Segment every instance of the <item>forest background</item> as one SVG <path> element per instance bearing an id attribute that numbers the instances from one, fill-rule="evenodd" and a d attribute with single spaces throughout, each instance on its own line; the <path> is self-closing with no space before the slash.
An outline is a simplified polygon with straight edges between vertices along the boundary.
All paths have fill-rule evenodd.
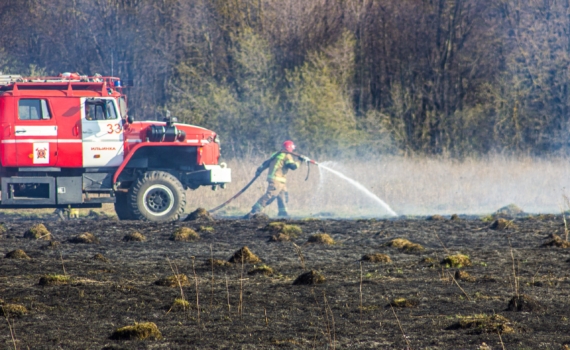
<path id="1" fill-rule="evenodd" d="M 524 155 L 565 154 L 569 148 L 569 112 L 570 0 L 155 0 L 1 0 L 0 9 L 0 72 L 30 75 L 53 75 L 67 71 L 118 76 L 134 85 L 128 89 L 131 115 L 138 119 L 162 120 L 167 108 L 181 121 L 211 128 L 221 135 L 225 156 L 238 157 L 250 154 L 266 154 L 286 139 L 295 139 L 300 149 L 311 156 L 425 155 L 441 155 L 460 158 L 498 153 Z"/>

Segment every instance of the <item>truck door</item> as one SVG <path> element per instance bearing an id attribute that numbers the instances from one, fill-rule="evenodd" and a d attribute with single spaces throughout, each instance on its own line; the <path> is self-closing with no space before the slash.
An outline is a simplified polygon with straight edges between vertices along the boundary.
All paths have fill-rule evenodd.
<path id="1" fill-rule="evenodd" d="M 55 166 L 57 159 L 58 141 L 57 143 L 58 130 L 55 118 L 53 118 L 52 110 L 47 99 L 35 98 L 21 98 L 17 100 L 18 115 L 14 120 L 14 140 L 16 147 L 16 165 L 20 167 L 39 166 Z"/>
<path id="2" fill-rule="evenodd" d="M 124 150 L 122 120 L 119 116 L 115 98 L 81 98 L 81 119 L 83 158 L 83 167 L 117 167 L 122 163 L 124 156 Z"/>

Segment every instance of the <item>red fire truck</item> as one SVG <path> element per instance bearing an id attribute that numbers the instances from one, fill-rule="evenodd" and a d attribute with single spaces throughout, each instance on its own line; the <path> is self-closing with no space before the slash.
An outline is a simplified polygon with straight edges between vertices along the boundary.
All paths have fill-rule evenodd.
<path id="1" fill-rule="evenodd" d="M 164 122 L 134 121 L 127 114 L 127 99 L 123 92 L 120 79 L 115 77 L 91 76 L 65 73 L 57 77 L 40 77 L 0 76 L 0 169 L 1 189 L 0 208 L 99 208 L 104 203 L 114 203 L 118 217 L 122 220 L 172 221 L 183 218 L 186 204 L 186 190 L 202 186 L 223 187 L 231 180 L 231 170 L 223 163 L 219 164 L 220 146 L 217 134 L 201 127 L 176 123 L 174 118 L 166 118 Z"/>

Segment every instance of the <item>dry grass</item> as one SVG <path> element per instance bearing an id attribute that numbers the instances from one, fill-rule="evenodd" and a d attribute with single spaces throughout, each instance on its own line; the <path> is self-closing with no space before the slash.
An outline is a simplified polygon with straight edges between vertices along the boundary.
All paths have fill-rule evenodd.
<path id="1" fill-rule="evenodd" d="M 122 327 L 115 330 L 112 334 L 110 338 L 118 340 L 144 340 L 148 339 L 153 340 L 158 340 L 162 339 L 162 335 L 156 324 L 152 322 L 146 322 L 142 323 L 135 323 L 134 325 Z"/>
<path id="2" fill-rule="evenodd" d="M 561 237 L 555 234 L 553 234 L 550 240 L 541 245 L 543 247 L 554 247 L 565 248 L 570 248 L 570 242 L 562 239 Z"/>
<path id="3" fill-rule="evenodd" d="M 169 309 L 169 311 L 185 311 L 190 309 L 192 307 L 191 306 L 190 302 L 182 298 L 176 298 L 173 303 Z"/>
<path id="4" fill-rule="evenodd" d="M 28 313 L 28 309 L 23 305 L 19 304 L 13 304 L 7 303 L 0 305 L 0 307 L 1 315 L 7 317 L 15 317 L 22 316 Z"/>
<path id="5" fill-rule="evenodd" d="M 295 238 L 302 234 L 302 229 L 297 225 L 287 224 L 284 222 L 270 222 L 264 229 L 277 234 L 281 233 L 288 236 L 292 238 Z"/>
<path id="6" fill-rule="evenodd" d="M 183 241 L 187 242 L 192 241 L 196 241 L 200 239 L 200 238 L 199 234 L 194 231 L 193 229 L 186 227 L 180 227 L 171 235 L 170 240 L 175 241 Z"/>
<path id="7" fill-rule="evenodd" d="M 457 270 L 455 274 L 455 279 L 458 280 L 469 282 L 475 282 L 476 280 L 476 278 L 472 276 L 467 272 L 462 270 Z"/>
<path id="8" fill-rule="evenodd" d="M 441 264 L 448 267 L 459 268 L 461 268 L 467 266 L 471 266 L 471 261 L 469 257 L 469 256 L 462 254 L 457 254 L 453 255 L 450 255 L 446 257 L 442 260 Z"/>
<path id="9" fill-rule="evenodd" d="M 291 237 L 289 235 L 281 233 L 277 233 L 277 234 L 271 236 L 270 241 L 273 242 L 286 242 L 291 241 Z"/>
<path id="10" fill-rule="evenodd" d="M 513 223 L 513 221 L 507 219 L 501 218 L 499 218 L 493 222 L 490 226 L 491 229 L 496 230 L 516 229 L 517 228 Z"/>
<path id="11" fill-rule="evenodd" d="M 388 263 L 392 262 L 391 258 L 388 255 L 379 253 L 374 253 L 376 254 L 367 254 L 362 256 L 361 260 L 364 261 L 375 263 Z"/>
<path id="12" fill-rule="evenodd" d="M 308 238 L 308 242 L 310 243 L 314 243 L 327 245 L 331 245 L 336 244 L 334 240 L 329 234 L 325 233 L 318 233 L 312 235 Z"/>
<path id="13" fill-rule="evenodd" d="M 24 234 L 24 238 L 34 239 L 51 240 L 51 234 L 43 224 L 37 224 L 28 229 Z"/>
<path id="14" fill-rule="evenodd" d="M 154 284 L 161 286 L 173 287 L 188 286 L 190 285 L 190 282 L 188 278 L 185 274 L 174 274 L 176 275 L 171 275 L 160 279 L 156 281 L 155 282 Z"/>
<path id="15" fill-rule="evenodd" d="M 123 241 L 129 242 L 133 241 L 134 242 L 144 242 L 147 240 L 145 236 L 142 234 L 138 232 L 134 232 L 128 234 L 123 237 Z"/>
<path id="16" fill-rule="evenodd" d="M 243 262 L 243 263 L 256 264 L 261 262 L 261 260 L 258 256 L 251 252 L 249 248 L 245 245 L 244 247 L 234 253 L 234 254 L 229 260 L 230 263 L 235 263 L 239 264 Z"/>
<path id="17" fill-rule="evenodd" d="M 322 274 L 317 271 L 313 270 L 310 271 L 305 273 L 304 273 L 297 277 L 293 283 L 293 285 L 312 285 L 324 283 L 326 279 Z"/>
<path id="18" fill-rule="evenodd" d="M 404 308 L 411 308 L 416 307 L 420 304 L 417 300 L 402 298 L 396 298 L 391 301 L 389 305 L 393 307 Z"/>
<path id="19" fill-rule="evenodd" d="M 400 249 L 407 252 L 420 252 L 424 250 L 424 247 L 419 244 L 413 243 L 406 239 L 400 238 L 398 238 L 393 240 L 386 243 L 386 247 L 387 246 Z"/>
<path id="20" fill-rule="evenodd" d="M 52 274 L 47 274 L 49 275 L 42 276 L 39 281 L 39 285 L 47 286 L 60 285 L 65 285 L 71 282 L 71 278 L 70 277 L 66 275 Z"/>
<path id="21" fill-rule="evenodd" d="M 476 333 L 494 333 L 505 334 L 514 333 L 515 331 L 510 320 L 503 316 L 496 314 L 490 316 L 485 314 L 477 314 L 470 316 L 456 316 L 460 320 L 451 328 L 468 329 Z"/>
<path id="22" fill-rule="evenodd" d="M 228 267 L 233 266 L 233 264 L 227 261 L 219 259 L 215 259 L 209 258 L 206 264 L 207 266 L 220 267 Z"/>
<path id="23" fill-rule="evenodd" d="M 109 262 L 109 258 L 108 260 L 104 255 L 100 253 L 96 253 L 93 257 L 92 259 L 97 260 L 108 263 Z"/>
<path id="24" fill-rule="evenodd" d="M 274 271 L 272 268 L 266 265 L 261 265 L 256 267 L 255 267 L 247 273 L 249 274 L 247 275 L 263 275 L 268 276 L 273 275 Z"/>
<path id="25" fill-rule="evenodd" d="M 384 157 L 369 160 L 349 159 L 329 163 L 325 157 L 317 160 L 359 182 L 391 206 L 398 214 L 413 215 L 490 214 L 510 203 L 514 203 L 526 212 L 535 213 L 559 213 L 559 203 L 552 198 L 560 198 L 560 189 L 570 176 L 567 158 L 542 159 L 490 156 L 485 158 L 460 160 L 440 158 Z M 287 182 L 290 195 L 289 209 L 291 216 L 318 217 L 327 212 L 336 217 L 376 217 L 386 215 L 386 211 L 365 195 L 360 195 L 355 188 L 322 169 L 312 168 L 309 180 L 305 183 L 306 169 L 303 165 L 299 170 L 288 173 Z M 194 210 L 196 206 L 211 208 L 220 204 L 250 181 L 252 173 L 264 159 L 260 157 L 243 159 L 232 159 L 227 162 L 232 171 L 232 182 L 227 189 L 215 192 L 206 187 L 199 189 L 193 193 Z M 258 180 L 240 197 L 217 213 L 221 215 L 245 215 L 258 198 L 266 191 L 266 181 Z M 276 205 L 271 205 L 265 211 L 271 216 L 277 215 Z M 312 191 L 307 194 L 308 187 Z"/>

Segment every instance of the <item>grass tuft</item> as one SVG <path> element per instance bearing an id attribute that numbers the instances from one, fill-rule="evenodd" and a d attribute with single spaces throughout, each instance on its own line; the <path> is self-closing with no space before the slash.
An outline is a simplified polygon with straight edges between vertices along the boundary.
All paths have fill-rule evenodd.
<path id="1" fill-rule="evenodd" d="M 51 240 L 51 234 L 44 225 L 40 223 L 40 224 L 35 225 L 33 226 L 24 233 L 24 238 L 33 239 Z"/>
<path id="2" fill-rule="evenodd" d="M 153 340 L 158 340 L 162 339 L 162 335 L 155 323 L 151 322 L 138 323 L 134 322 L 136 324 L 116 329 L 112 334 L 110 338 L 117 340 L 144 340 L 148 339 Z"/>
<path id="3" fill-rule="evenodd" d="M 362 256 L 361 260 L 364 261 L 375 263 L 388 263 L 392 262 L 391 258 L 388 255 L 379 253 L 374 253 L 376 254 L 367 254 Z"/>
<path id="4" fill-rule="evenodd" d="M 123 237 L 123 241 L 130 242 L 144 242 L 147 240 L 145 236 L 139 232 L 134 232 L 128 234 Z"/>
<path id="5" fill-rule="evenodd" d="M 441 264 L 447 267 L 460 268 L 464 267 L 465 266 L 471 266 L 471 262 L 469 256 L 461 254 L 456 254 L 454 255 L 450 255 L 446 257 L 442 260 Z"/>
<path id="6" fill-rule="evenodd" d="M 268 266 L 263 264 L 263 265 L 258 266 L 248 272 L 248 275 L 259 275 L 259 274 L 267 276 L 272 275 L 274 272 L 272 268 Z"/>
<path id="7" fill-rule="evenodd" d="M 456 316 L 460 320 L 450 328 L 455 329 L 469 329 L 478 334 L 485 333 L 494 333 L 507 334 L 514 333 L 515 331 L 510 320 L 503 316 L 496 314 L 489 316 L 485 314 L 476 314 L 471 316 Z"/>
<path id="8" fill-rule="evenodd" d="M 565 248 L 570 248 L 570 242 L 564 240 L 559 236 L 555 234 L 551 235 L 551 240 L 548 241 L 541 245 L 541 247 L 554 247 Z"/>
<path id="9" fill-rule="evenodd" d="M 245 263 L 256 264 L 261 262 L 261 259 L 253 253 L 251 252 L 247 246 L 244 246 L 244 247 L 234 253 L 234 254 L 229 260 L 230 263 L 241 263 L 243 259 L 244 264 Z"/>
<path id="10" fill-rule="evenodd" d="M 186 227 L 180 227 L 171 235 L 170 240 L 175 241 L 183 241 L 187 242 L 192 241 L 196 241 L 200 239 L 200 238 L 199 234 L 194 231 L 193 229 Z"/>
<path id="11" fill-rule="evenodd" d="M 88 232 L 85 232 L 69 239 L 69 242 L 73 243 L 84 244 L 98 244 L 99 242 L 98 238 L 96 237 L 92 234 Z"/>
<path id="12" fill-rule="evenodd" d="M 308 243 L 315 243 L 329 245 L 335 244 L 334 240 L 329 234 L 325 233 L 319 233 L 311 235 L 308 239 Z"/>
<path id="13" fill-rule="evenodd" d="M 39 281 L 39 285 L 48 286 L 59 285 L 63 285 L 67 284 L 71 281 L 70 277 L 66 275 L 52 274 L 47 274 L 49 275 L 42 276 Z"/>
<path id="14" fill-rule="evenodd" d="M 24 251 L 20 249 L 16 249 L 16 250 L 9 252 L 5 255 L 5 258 L 12 259 L 30 259 L 30 257 Z"/>
<path id="15" fill-rule="evenodd" d="M 311 271 L 304 273 L 297 277 L 293 283 L 293 285 L 311 285 L 324 283 L 327 279 L 322 274 L 314 270 L 311 270 Z"/>
<path id="16" fill-rule="evenodd" d="M 0 309 L 1 313 L 0 314 L 6 317 L 13 317 L 22 316 L 28 313 L 28 312 L 27 308 L 23 305 L 19 304 L 2 304 L 4 305 L 0 305 Z"/>
<path id="17" fill-rule="evenodd" d="M 401 298 L 396 298 L 391 301 L 389 305 L 400 308 L 411 308 L 416 307 L 419 305 L 419 301 L 411 299 Z"/>
<path id="18" fill-rule="evenodd" d="M 413 243 L 406 239 L 401 238 L 397 238 L 385 244 L 387 246 L 400 249 L 406 252 L 420 252 L 424 250 L 424 247 L 419 244 Z"/>

